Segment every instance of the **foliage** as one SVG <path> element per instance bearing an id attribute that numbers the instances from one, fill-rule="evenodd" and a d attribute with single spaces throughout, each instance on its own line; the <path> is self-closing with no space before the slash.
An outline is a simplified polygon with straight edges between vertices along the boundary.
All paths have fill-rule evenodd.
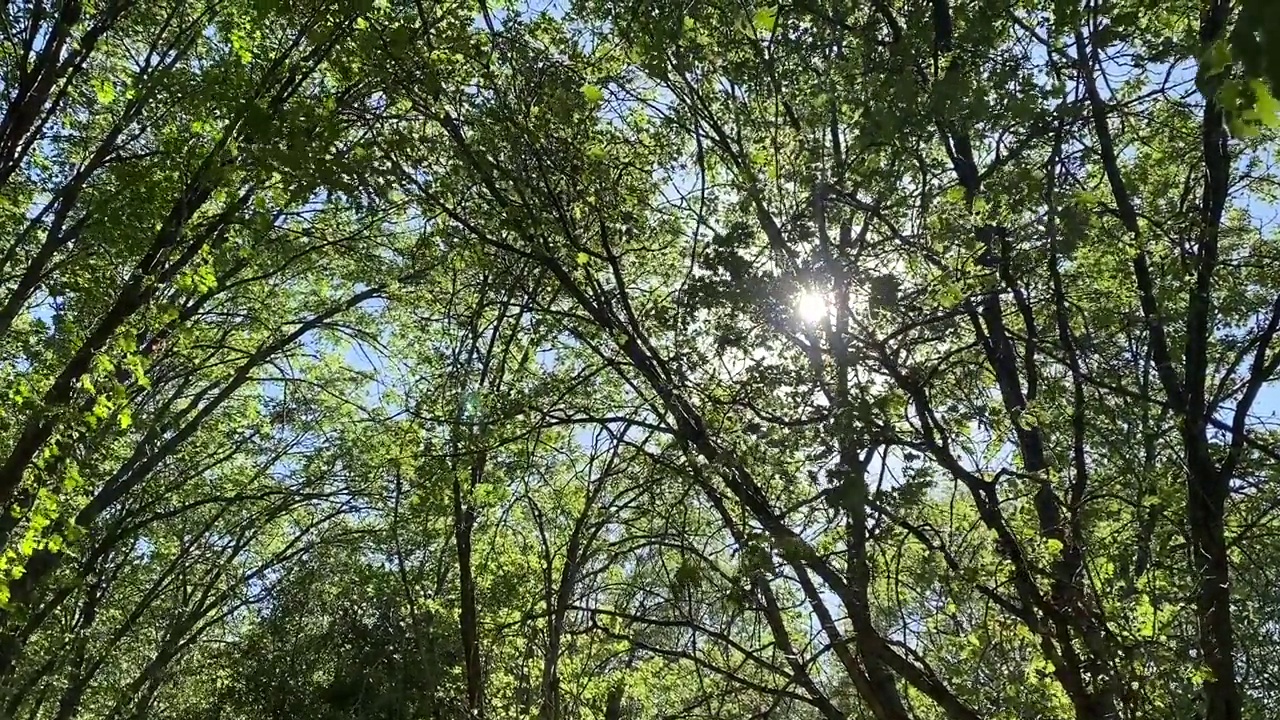
<path id="1" fill-rule="evenodd" d="M 17 0 L 0 18 L 0 718 L 74 720 L 423 719 L 516 720 L 1185 718 L 1259 720 L 1280 704 L 1276 577 L 1280 272 L 1276 227 L 1280 12 L 1272 1 L 885 0 L 783 4 L 586 0 L 549 5 L 413 0 Z"/>

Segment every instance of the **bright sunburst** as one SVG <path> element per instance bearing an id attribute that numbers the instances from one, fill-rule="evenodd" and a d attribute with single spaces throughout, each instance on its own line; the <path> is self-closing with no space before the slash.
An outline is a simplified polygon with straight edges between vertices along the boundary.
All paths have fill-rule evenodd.
<path id="1" fill-rule="evenodd" d="M 796 311 L 801 321 L 807 324 L 815 324 L 824 319 L 828 313 L 828 304 L 827 299 L 822 293 L 807 291 L 799 295 L 796 302 Z"/>

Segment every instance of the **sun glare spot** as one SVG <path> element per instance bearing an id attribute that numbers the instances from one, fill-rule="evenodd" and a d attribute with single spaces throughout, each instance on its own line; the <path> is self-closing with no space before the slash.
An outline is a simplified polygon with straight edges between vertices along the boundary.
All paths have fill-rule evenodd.
<path id="1" fill-rule="evenodd" d="M 796 310 L 801 321 L 807 324 L 816 324 L 825 318 L 828 313 L 828 303 L 823 294 L 811 291 L 802 293 L 798 298 L 796 304 Z"/>

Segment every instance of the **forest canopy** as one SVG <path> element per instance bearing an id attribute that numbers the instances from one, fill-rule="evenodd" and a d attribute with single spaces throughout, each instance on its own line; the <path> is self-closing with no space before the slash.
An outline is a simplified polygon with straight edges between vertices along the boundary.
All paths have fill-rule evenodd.
<path id="1" fill-rule="evenodd" d="M 0 719 L 29 720 L 1260 720 L 1280 714 L 1280 116 L 1280 4 L 1267 0 L 800 0 L 777 4 L 703 0 L 10 0 L 0 13 Z"/>

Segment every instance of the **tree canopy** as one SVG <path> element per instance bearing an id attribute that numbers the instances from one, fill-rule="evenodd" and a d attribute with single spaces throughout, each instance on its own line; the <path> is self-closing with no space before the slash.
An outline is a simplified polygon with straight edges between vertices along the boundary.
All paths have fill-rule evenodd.
<path id="1" fill-rule="evenodd" d="M 1280 425 L 1280 6 L 1269 0 L 811 0 L 761 5 L 723 0 L 555 0 L 550 4 L 456 0 L 12 0 L 0 16 L 0 718 L 35 720 L 1264 720 L 1280 711 Z"/>

